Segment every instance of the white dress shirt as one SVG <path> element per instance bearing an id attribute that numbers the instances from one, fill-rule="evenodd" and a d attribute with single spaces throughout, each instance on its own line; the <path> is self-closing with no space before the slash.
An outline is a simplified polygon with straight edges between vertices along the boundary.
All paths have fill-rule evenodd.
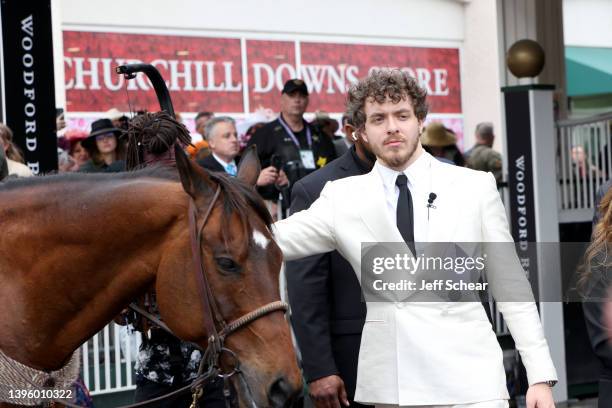
<path id="1" fill-rule="evenodd" d="M 235 167 L 236 165 L 235 160 L 233 160 L 230 162 L 226 162 L 213 152 L 212 155 L 214 159 L 222 165 L 226 172 L 227 172 L 227 169 L 228 165 L 233 164 Z"/>
<path id="2" fill-rule="evenodd" d="M 428 241 L 428 210 L 427 206 L 429 194 L 431 193 L 431 169 L 430 164 L 433 157 L 428 153 L 423 151 L 419 158 L 406 169 L 402 172 L 398 172 L 383 165 L 380 160 L 377 160 L 374 166 L 375 171 L 379 174 L 382 179 L 389 218 L 393 225 L 397 225 L 397 203 L 399 196 L 399 188 L 396 184 L 397 175 L 404 174 L 408 177 L 408 187 L 412 197 L 414 220 L 414 232 L 415 242 L 423 243 Z"/>

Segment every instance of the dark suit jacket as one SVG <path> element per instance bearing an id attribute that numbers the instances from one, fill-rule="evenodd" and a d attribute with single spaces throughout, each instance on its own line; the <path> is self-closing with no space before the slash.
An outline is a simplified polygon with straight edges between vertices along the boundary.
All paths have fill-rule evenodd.
<path id="1" fill-rule="evenodd" d="M 334 252 L 308 257 L 295 261 L 287 262 L 286 269 L 287 284 L 292 314 L 291 320 L 301 352 L 305 377 L 309 382 L 330 375 L 339 374 L 345 383 L 346 389 L 350 399 L 354 397 L 358 356 L 362 331 L 366 313 L 366 306 L 361 300 L 361 290 L 355 273 L 350 265 L 338 252 Z M 320 169 L 298 181 L 293 188 L 291 196 L 291 213 L 308 208 L 319 196 L 322 189 L 326 182 L 351 176 L 363 174 L 370 170 L 364 165 L 359 163 L 353 146 L 344 155 Z"/>
<path id="2" fill-rule="evenodd" d="M 583 304 L 583 309 L 585 317 L 585 321 L 592 347 L 603 366 L 600 376 L 599 389 L 599 398 L 598 407 L 603 408 L 612 407 L 612 344 L 608 338 L 602 319 L 603 315 L 603 306 L 607 303 L 600 299 L 608 299 L 607 292 L 612 282 L 605 282 L 600 279 L 593 279 L 592 286 L 587 295 L 592 301 L 586 300 Z M 612 181 L 609 181 L 601 187 L 597 194 L 597 198 L 596 202 L 598 206 L 603 196 L 612 186 Z M 596 209 L 593 223 L 593 227 L 598 222 L 599 218 Z M 595 267 L 593 272 L 597 272 Z"/>
<path id="3" fill-rule="evenodd" d="M 197 163 L 202 167 L 207 169 L 211 171 L 220 172 L 225 172 L 225 168 L 214 158 L 212 154 L 209 155 L 202 159 L 197 160 Z"/>
<path id="4" fill-rule="evenodd" d="M 248 141 L 247 146 L 256 145 L 262 169 L 274 164 L 272 161 L 274 156 L 278 156 L 281 160 L 291 185 L 308 174 L 314 172 L 300 166 L 289 168 L 287 164 L 301 162 L 299 150 L 281 125 L 280 120 L 276 119 L 259 128 Z M 304 122 L 305 127 L 310 128 L 312 139 L 312 150 L 316 167 L 320 169 L 337 157 L 333 143 L 329 137 L 325 135 L 316 127 Z M 258 187 L 259 194 L 265 199 L 275 201 L 279 198 L 279 190 L 273 185 Z M 302 150 L 308 148 L 306 133 L 304 132 L 297 135 Z M 284 195 L 284 204 L 290 199 L 288 190 Z"/>

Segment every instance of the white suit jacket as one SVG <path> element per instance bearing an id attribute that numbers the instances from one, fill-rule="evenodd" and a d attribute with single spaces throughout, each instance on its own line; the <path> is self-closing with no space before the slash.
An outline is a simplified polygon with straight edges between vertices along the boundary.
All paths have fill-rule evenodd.
<path id="1" fill-rule="evenodd" d="M 355 398 L 357 402 L 400 405 L 440 405 L 478 402 L 508 398 L 502 352 L 481 303 L 418 303 L 368 302 L 366 319 L 361 342 Z M 275 224 L 275 238 L 287 261 L 336 249 L 349 261 L 359 276 L 361 269 L 361 242 L 403 242 L 400 233 L 388 217 L 381 177 L 375 169 L 366 175 L 351 177 L 327 183 L 318 199 L 311 207 Z M 435 214 L 428 222 L 428 240 L 438 242 L 512 242 L 504 209 L 492 175 L 430 160 L 432 191 L 437 193 Z M 523 360 L 530 384 L 557 379 L 536 307 L 533 302 L 497 303 Z"/>

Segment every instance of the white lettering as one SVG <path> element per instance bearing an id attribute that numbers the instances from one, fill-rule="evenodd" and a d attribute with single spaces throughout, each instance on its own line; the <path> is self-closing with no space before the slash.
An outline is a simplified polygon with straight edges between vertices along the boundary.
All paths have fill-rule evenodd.
<path id="1" fill-rule="evenodd" d="M 301 65 L 301 73 L 308 88 L 310 92 L 321 93 L 323 87 L 325 72 L 322 65 Z M 278 77 L 278 71 L 277 74 Z"/>
<path id="2" fill-rule="evenodd" d="M 169 88 L 170 90 L 177 91 L 181 90 L 181 87 L 179 85 L 179 80 L 182 79 L 184 80 L 184 86 L 182 89 L 186 91 L 193 91 L 191 72 L 191 61 L 187 61 L 169 60 L 168 62 L 170 69 L 170 81 L 171 85 Z M 179 62 L 182 64 L 183 71 L 179 72 L 178 66 Z"/>
<path id="3" fill-rule="evenodd" d="M 516 168 L 517 166 L 520 170 L 525 171 L 525 160 L 524 156 L 520 156 L 515 162 Z"/>
<path id="4" fill-rule="evenodd" d="M 351 65 L 347 68 L 346 72 L 346 76 L 348 83 L 345 88 L 344 92 L 348 92 L 349 86 L 354 83 L 358 82 L 358 75 L 359 69 L 357 66 Z"/>
<path id="5" fill-rule="evenodd" d="M 447 86 L 447 78 L 448 74 L 446 69 L 433 69 L 434 77 L 434 95 L 443 96 L 449 95 L 449 90 Z"/>
<path id="6" fill-rule="evenodd" d="M 34 88 L 25 88 L 24 91 L 24 96 L 28 97 L 30 100 L 34 100 L 35 98 L 35 92 Z"/>
<path id="7" fill-rule="evenodd" d="M 31 68 L 33 65 L 34 60 L 31 54 L 27 53 L 28 54 L 24 54 L 22 60 L 23 65 L 27 68 Z"/>
<path id="8" fill-rule="evenodd" d="M 253 75 L 254 77 L 253 92 L 258 93 L 266 93 L 272 90 L 274 83 L 273 79 L 274 77 L 274 72 L 270 65 L 262 63 L 254 63 L 253 66 Z M 262 80 L 262 69 L 266 76 L 266 83 L 263 87 Z"/>
<path id="9" fill-rule="evenodd" d="M 226 91 L 231 92 L 237 92 L 242 90 L 242 85 L 243 84 L 239 83 L 235 85 L 233 84 L 232 73 L 232 69 L 233 63 L 231 62 L 223 62 L 223 64 L 225 72 L 225 87 Z"/>
<path id="10" fill-rule="evenodd" d="M 116 91 L 120 90 L 124 83 L 124 76 L 116 74 L 113 68 L 113 60 L 110 58 L 102 58 L 101 61 L 102 61 L 103 81 L 105 88 L 111 91 Z M 116 78 L 117 84 L 113 83 L 113 78 Z"/>
<path id="11" fill-rule="evenodd" d="M 25 133 L 27 134 L 36 132 L 36 121 L 34 120 L 30 121 L 26 120 L 25 123 Z"/>
<path id="12" fill-rule="evenodd" d="M 23 74 L 24 83 L 27 85 L 33 85 L 34 81 L 34 72 L 32 71 L 24 71 Z"/>
<path id="13" fill-rule="evenodd" d="M 215 82 L 215 72 L 214 70 L 215 66 L 215 62 L 213 61 L 206 61 L 205 63 L 207 71 L 207 90 L 210 91 L 223 91 L 224 89 L 224 84 L 216 85 Z"/>
<path id="14" fill-rule="evenodd" d="M 339 92 L 343 92 L 345 88 L 345 71 L 346 65 L 342 64 L 337 66 L 338 70 L 337 70 L 330 66 L 327 69 L 328 79 L 328 83 L 327 94 L 334 94 L 335 92 L 333 86 L 334 83 Z"/>
<path id="15" fill-rule="evenodd" d="M 206 90 L 204 86 L 203 77 L 203 66 L 204 62 L 202 61 L 196 61 L 193 63 L 195 67 L 195 75 L 196 83 L 195 90 L 198 91 L 204 91 Z"/>
<path id="16" fill-rule="evenodd" d="M 292 78 L 296 78 L 297 76 L 295 68 L 291 65 L 287 63 L 283 63 L 278 66 L 275 77 L 276 82 L 276 86 L 279 91 L 282 90 L 285 81 Z M 286 71 L 288 75 L 282 75 Z"/>
<path id="17" fill-rule="evenodd" d="M 28 102 L 24 107 L 24 111 L 27 117 L 32 117 L 34 116 L 36 112 L 36 108 L 34 104 L 32 102 Z"/>
<path id="18" fill-rule="evenodd" d="M 431 78 L 431 74 L 428 69 L 422 68 L 417 68 L 416 71 L 417 76 L 416 76 L 421 86 L 426 88 L 428 94 L 432 94 L 433 93 L 432 89 L 430 85 Z"/>
<path id="19" fill-rule="evenodd" d="M 85 58 L 79 57 L 74 57 L 73 60 L 75 65 L 74 70 L 75 80 L 74 89 L 83 90 L 87 89 L 94 90 L 100 90 L 98 64 L 100 58 L 88 58 L 88 61 L 90 69 L 86 70 L 84 67 L 85 62 Z M 91 82 L 90 86 L 88 88 L 85 84 L 85 77 L 89 77 Z"/>
<path id="20" fill-rule="evenodd" d="M 26 147 L 28 151 L 32 152 L 36 150 L 37 146 L 37 141 L 36 137 L 27 137 L 26 140 Z"/>
<path id="21" fill-rule="evenodd" d="M 28 35 L 33 36 L 33 19 L 32 15 L 29 15 L 29 16 L 21 21 L 21 25 L 22 31 L 26 32 Z"/>
<path id="22" fill-rule="evenodd" d="M 39 162 L 27 162 L 27 165 L 34 175 L 38 175 L 40 171 Z"/>
<path id="23" fill-rule="evenodd" d="M 22 47 L 25 51 L 29 51 L 31 50 L 33 46 L 33 42 L 32 38 L 28 37 L 23 37 L 22 40 Z"/>

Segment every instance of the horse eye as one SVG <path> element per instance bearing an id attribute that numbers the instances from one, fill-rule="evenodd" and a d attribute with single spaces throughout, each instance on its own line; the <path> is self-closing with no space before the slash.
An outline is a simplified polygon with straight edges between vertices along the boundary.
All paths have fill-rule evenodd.
<path id="1" fill-rule="evenodd" d="M 230 258 L 226 257 L 216 257 L 215 260 L 219 268 L 225 271 L 229 272 L 236 273 L 240 272 L 240 265 Z"/>

